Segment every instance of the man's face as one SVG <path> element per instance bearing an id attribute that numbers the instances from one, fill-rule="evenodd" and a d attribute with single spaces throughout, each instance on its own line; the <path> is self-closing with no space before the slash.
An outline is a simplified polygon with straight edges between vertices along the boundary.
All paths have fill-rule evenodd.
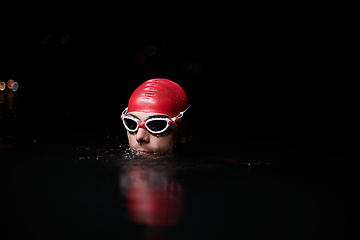
<path id="1" fill-rule="evenodd" d="M 131 133 L 128 130 L 127 133 L 128 139 L 131 150 L 140 154 L 155 153 L 171 153 L 174 149 L 178 125 L 176 124 L 171 125 L 166 131 L 160 134 L 155 134 L 151 133 L 145 128 L 138 128 L 137 132 Z M 170 117 L 163 114 L 152 113 L 134 112 L 127 113 L 137 118 L 142 122 L 145 122 L 149 118 L 155 116 Z"/>

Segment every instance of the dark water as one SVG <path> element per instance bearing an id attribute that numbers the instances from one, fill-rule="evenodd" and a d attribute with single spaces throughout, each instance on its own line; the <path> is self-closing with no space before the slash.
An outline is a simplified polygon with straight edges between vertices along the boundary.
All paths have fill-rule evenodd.
<path id="1" fill-rule="evenodd" d="M 208 128 L 196 128 L 181 152 L 175 155 L 139 157 L 125 152 L 126 146 L 125 132 L 116 114 L 110 115 L 92 111 L 85 115 L 85 110 L 76 114 L 61 108 L 32 107 L 25 97 L 23 105 L 16 105 L 18 95 L 8 91 L 2 93 L 0 109 L 0 157 L 2 184 L 2 235 L 9 239 L 221 239 L 349 239 L 358 237 L 359 196 L 358 192 L 360 185 L 358 161 L 346 159 L 346 150 L 335 156 L 328 153 L 289 144 L 260 141 L 239 138 L 240 132 L 233 131 L 225 132 Z M 213 130 L 199 132 L 200 129 Z"/>
<path id="2" fill-rule="evenodd" d="M 1 29 L 4 50 L 0 58 L 0 81 L 12 78 L 20 84 L 17 93 L 9 89 L 0 92 L 0 114 L 1 214 L 3 239 L 293 239 L 357 239 L 359 222 L 359 160 L 357 127 L 358 91 L 354 79 L 359 75 L 351 54 L 356 47 L 350 22 L 332 24 L 331 17 L 318 15 L 326 11 L 318 11 L 305 15 L 309 23 L 303 21 L 304 11 L 294 21 L 266 9 L 271 14 L 227 19 L 209 18 L 191 19 L 191 25 L 181 21 L 181 26 L 171 26 L 175 34 L 169 34 L 169 28 L 156 34 L 157 25 L 146 22 L 147 31 L 136 28 L 126 29 L 129 21 L 107 21 L 108 16 L 119 16 L 106 11 L 103 25 L 99 20 L 99 11 L 91 17 L 95 25 L 82 20 L 81 24 L 55 24 L 44 15 L 42 10 L 40 24 L 28 21 L 38 15 L 31 11 L 31 17 L 9 31 Z M 146 80 L 155 77 L 169 78 L 180 84 L 187 92 L 191 101 L 191 107 L 187 113 L 190 137 L 183 153 L 179 155 L 141 159 L 123 155 L 125 131 L 119 118 L 133 90 Z M 158 50 L 154 56 L 144 56 L 144 47 L 154 44 Z M 139 66 L 134 60 L 141 53 L 147 61 Z M 65 13 L 58 21 L 65 21 L 69 16 Z M 216 19 L 213 24 L 205 24 L 210 19 Z M 136 19 L 142 14 L 137 14 L 129 19 Z"/>
<path id="3" fill-rule="evenodd" d="M 236 157 L 231 157 L 225 152 L 221 154 L 213 152 L 187 152 L 175 155 L 139 157 L 124 153 L 124 148 L 113 148 L 107 147 L 44 144 L 21 149 L 6 149 L 1 156 L 3 182 L 3 225 L 8 239 L 21 239 L 25 237 L 35 239 L 221 239 L 225 238 L 240 239 L 344 239 L 357 236 L 360 180 L 355 166 L 319 164 L 315 165 L 294 163 L 288 164 L 276 161 L 276 157 L 264 154 L 259 159 L 259 154 L 243 151 L 238 153 Z"/>

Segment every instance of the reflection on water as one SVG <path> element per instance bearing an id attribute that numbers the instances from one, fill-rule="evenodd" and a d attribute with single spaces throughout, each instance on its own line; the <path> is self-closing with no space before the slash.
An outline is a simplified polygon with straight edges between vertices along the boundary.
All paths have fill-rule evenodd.
<path id="1" fill-rule="evenodd" d="M 17 100 L 17 93 L 14 92 L 14 91 L 7 89 L 4 90 L 6 91 L 0 91 L 0 115 L 4 117 L 5 113 L 6 114 L 14 113 L 17 109 L 17 104 L 16 106 Z"/>
<path id="2" fill-rule="evenodd" d="M 166 163 L 171 159 L 161 157 L 156 159 L 142 158 L 131 161 L 123 166 L 122 171 L 119 178 L 120 182 L 120 188 L 127 201 L 127 208 L 130 220 L 135 223 L 144 224 L 150 226 L 170 226 L 178 224 L 179 222 L 183 206 L 182 201 L 182 187 L 173 175 L 173 171 L 166 169 Z"/>
<path id="3" fill-rule="evenodd" d="M 15 111 L 14 107 L 15 107 L 14 103 L 15 97 L 15 95 L 13 91 L 8 91 L 7 96 L 7 110 L 8 112 Z"/>
<path id="4" fill-rule="evenodd" d="M 13 91 L 5 88 L 0 91 L 0 143 L 3 142 L 7 143 L 7 140 L 11 139 L 15 139 L 14 134 L 16 130 L 16 126 L 14 126 L 16 121 L 18 104 L 17 103 L 18 93 Z M 7 148 L 11 147 L 10 145 L 6 145 L 8 146 Z M 3 148 L 0 145 L 0 149 Z M 2 85 L 3 87 L 6 85 Z"/>
<path id="5" fill-rule="evenodd" d="M 19 240 L 22 233 L 24 237 L 35 236 L 39 239 L 206 239 L 240 238 L 245 239 L 317 239 L 321 235 L 328 240 L 343 228 L 344 218 L 343 209 L 358 205 L 359 198 L 354 190 L 358 184 L 358 176 L 352 181 L 346 178 L 336 177 L 331 173 L 286 167 L 271 165 L 247 165 L 248 158 L 243 156 L 244 164 L 234 159 L 222 159 L 204 154 L 153 156 L 138 156 L 125 153 L 120 149 L 85 147 L 70 149 L 64 145 L 51 148 L 47 144 L 44 148 L 22 152 L 6 157 L 4 162 L 14 162 L 24 159 L 24 164 L 14 164 L 14 169 L 5 171 L 9 179 L 8 192 L 3 195 L 10 198 L 4 219 L 10 219 L 10 229 Z M 346 229 L 357 229 L 354 223 Z M 20 232 L 19 227 L 28 230 Z"/>

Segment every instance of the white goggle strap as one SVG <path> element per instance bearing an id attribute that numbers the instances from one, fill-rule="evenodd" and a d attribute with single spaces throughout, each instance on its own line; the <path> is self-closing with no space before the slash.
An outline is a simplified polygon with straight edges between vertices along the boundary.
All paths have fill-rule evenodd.
<path id="1" fill-rule="evenodd" d="M 179 113 L 176 117 L 170 118 L 170 120 L 169 124 L 171 125 L 177 122 L 182 118 L 184 113 L 188 110 L 190 106 L 188 107 L 183 111 Z"/>
<path id="2" fill-rule="evenodd" d="M 178 116 L 177 115 L 177 119 L 178 117 L 179 119 L 183 117 L 183 115 L 190 107 L 189 105 L 184 111 L 180 112 Z"/>
<path id="3" fill-rule="evenodd" d="M 124 111 L 123 111 L 121 115 L 121 119 L 123 120 L 123 117 L 127 114 L 128 108 L 126 107 Z"/>

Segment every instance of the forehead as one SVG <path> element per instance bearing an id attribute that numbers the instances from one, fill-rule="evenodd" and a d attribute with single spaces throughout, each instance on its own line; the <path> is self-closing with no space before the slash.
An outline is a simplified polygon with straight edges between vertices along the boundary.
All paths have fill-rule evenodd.
<path id="1" fill-rule="evenodd" d="M 161 113 L 152 113 L 136 112 L 129 112 L 128 114 L 133 116 L 141 120 L 142 121 L 144 121 L 152 117 L 164 117 L 169 118 L 169 116 Z"/>

